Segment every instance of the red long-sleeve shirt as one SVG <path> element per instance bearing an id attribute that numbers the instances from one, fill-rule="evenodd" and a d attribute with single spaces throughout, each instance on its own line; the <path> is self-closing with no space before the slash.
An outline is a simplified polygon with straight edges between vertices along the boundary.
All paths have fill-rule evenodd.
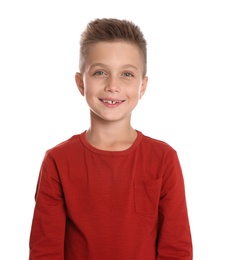
<path id="1" fill-rule="evenodd" d="M 148 137 L 139 132 L 134 144 L 128 149 L 123 151 L 104 151 L 91 146 L 86 140 L 84 133 L 77 135 L 47 151 L 41 167 L 35 198 L 36 202 L 30 237 L 30 260 L 157 260 L 192 260 L 192 244 L 185 195 L 183 176 L 176 151 L 166 143 Z"/>

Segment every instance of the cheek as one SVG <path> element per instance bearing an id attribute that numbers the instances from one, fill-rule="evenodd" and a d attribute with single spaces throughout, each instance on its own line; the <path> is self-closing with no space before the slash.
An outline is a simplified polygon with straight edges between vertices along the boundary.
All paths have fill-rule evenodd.
<path id="1" fill-rule="evenodd" d="M 87 101 L 87 103 L 91 104 L 94 103 L 97 98 L 96 99 L 97 95 L 96 92 L 94 88 L 86 87 L 84 93 L 84 95 Z"/>
<path id="2" fill-rule="evenodd" d="M 84 95 L 87 101 L 91 99 L 91 95 L 92 95 L 91 91 L 89 89 L 85 89 Z"/>
<path id="3" fill-rule="evenodd" d="M 137 89 L 137 93 L 134 95 L 137 96 L 138 99 L 140 99 L 142 95 L 142 91 L 141 87 L 138 87 Z"/>
<path id="4" fill-rule="evenodd" d="M 93 92 L 92 91 L 93 87 L 91 87 L 92 85 L 90 80 L 86 78 L 84 81 L 84 88 L 85 96 L 91 95 L 89 94 Z"/>
<path id="5" fill-rule="evenodd" d="M 143 95 L 143 93 L 140 89 L 138 96 L 139 96 L 139 99 L 141 99 Z"/>

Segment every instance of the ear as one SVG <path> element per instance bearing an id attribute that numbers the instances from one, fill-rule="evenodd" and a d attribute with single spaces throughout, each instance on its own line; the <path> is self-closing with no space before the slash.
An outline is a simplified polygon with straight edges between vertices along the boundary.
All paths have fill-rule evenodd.
<path id="1" fill-rule="evenodd" d="M 77 72 L 75 75 L 75 81 L 79 91 L 80 92 L 83 97 L 84 95 L 84 84 L 82 76 L 82 74 Z"/>
<path id="2" fill-rule="evenodd" d="M 146 90 L 148 81 L 148 77 L 144 77 L 142 83 L 140 91 L 140 100 L 144 94 Z"/>

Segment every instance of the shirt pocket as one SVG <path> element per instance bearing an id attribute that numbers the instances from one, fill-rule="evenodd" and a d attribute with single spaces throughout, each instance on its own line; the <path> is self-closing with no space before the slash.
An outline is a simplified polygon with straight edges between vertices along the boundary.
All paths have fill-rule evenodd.
<path id="1" fill-rule="evenodd" d="M 162 180 L 163 179 L 151 179 L 147 180 L 140 180 L 134 181 L 134 194 L 135 212 L 139 214 L 147 217 L 156 218 L 158 214 L 158 207 L 159 203 Z"/>

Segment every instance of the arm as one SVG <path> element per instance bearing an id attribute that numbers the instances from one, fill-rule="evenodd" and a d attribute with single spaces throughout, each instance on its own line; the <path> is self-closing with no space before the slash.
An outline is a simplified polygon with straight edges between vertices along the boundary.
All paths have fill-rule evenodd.
<path id="1" fill-rule="evenodd" d="M 166 156 L 164 164 L 164 171 L 163 182 L 160 201 L 159 208 L 159 228 L 158 239 L 157 243 L 158 253 L 157 260 L 192 260 L 192 245 L 191 236 L 186 203 L 184 183 L 183 177 L 181 169 L 178 158 L 176 153 L 172 153 L 172 155 Z"/>
<path id="2" fill-rule="evenodd" d="M 64 200 L 60 180 L 58 174 L 57 168 L 53 159 L 47 154 L 46 155 L 42 164 L 36 190 L 35 199 L 36 201 L 30 236 L 30 249 L 29 260 L 48 260 L 52 259 L 59 260 L 64 260 L 64 246 L 65 224 L 66 216 L 65 211 Z"/>

